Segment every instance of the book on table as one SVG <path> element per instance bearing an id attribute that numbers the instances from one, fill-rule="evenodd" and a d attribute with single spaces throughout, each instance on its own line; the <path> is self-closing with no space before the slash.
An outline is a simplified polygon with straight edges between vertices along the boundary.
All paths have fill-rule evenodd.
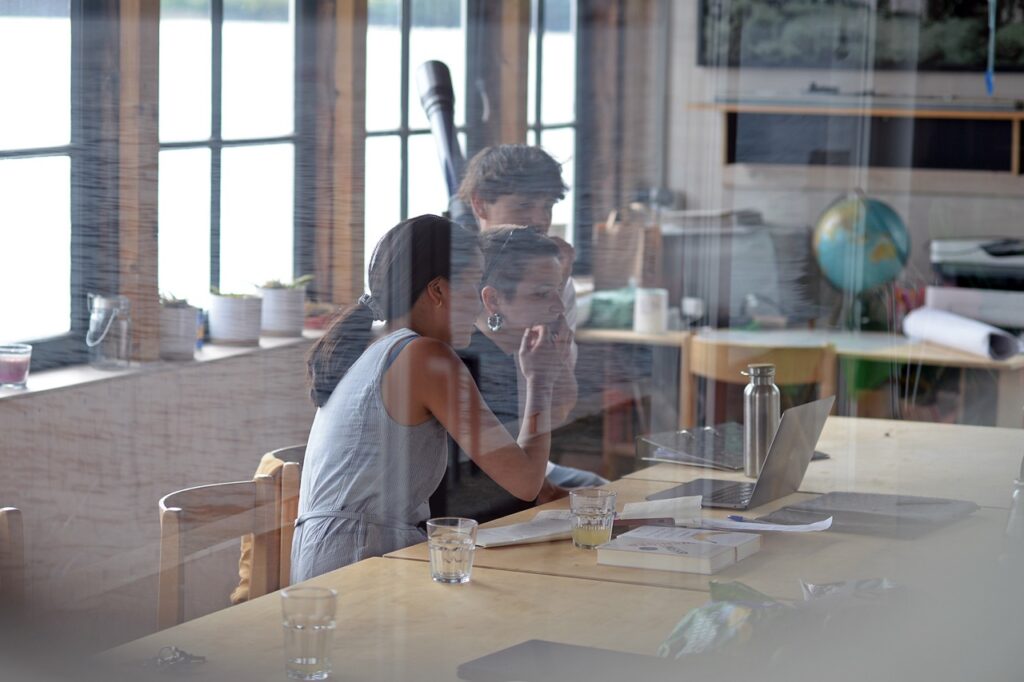
<path id="1" fill-rule="evenodd" d="M 755 533 L 724 532 L 698 529 L 645 526 L 624 534 L 597 548 L 597 563 L 604 565 L 705 574 L 712 574 L 745 558 L 760 549 L 761 536 Z"/>

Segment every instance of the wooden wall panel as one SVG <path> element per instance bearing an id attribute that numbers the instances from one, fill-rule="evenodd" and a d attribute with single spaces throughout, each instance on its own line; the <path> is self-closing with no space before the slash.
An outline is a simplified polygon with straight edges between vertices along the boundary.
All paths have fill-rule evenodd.
<path id="1" fill-rule="evenodd" d="M 123 0 L 120 5 L 120 60 L 119 141 L 120 172 L 119 189 L 119 291 L 132 300 L 132 320 L 136 359 L 145 361 L 159 359 L 159 324 L 157 234 L 158 127 L 159 0 Z"/>
<path id="2" fill-rule="evenodd" d="M 337 3 L 335 12 L 334 89 L 332 130 L 333 170 L 333 203 L 330 252 L 331 256 L 332 301 L 341 304 L 353 303 L 363 292 L 364 270 L 364 180 L 367 4 L 365 0 L 342 0 Z"/>

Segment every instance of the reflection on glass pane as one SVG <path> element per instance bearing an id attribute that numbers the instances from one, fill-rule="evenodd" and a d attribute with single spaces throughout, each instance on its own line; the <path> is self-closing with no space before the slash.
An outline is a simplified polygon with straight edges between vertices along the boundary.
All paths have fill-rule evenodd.
<path id="1" fill-rule="evenodd" d="M 448 194 L 433 135 L 427 134 L 409 136 L 409 163 L 408 206 L 409 216 L 415 216 L 427 213 L 440 214 L 448 207 Z"/>
<path id="2" fill-rule="evenodd" d="M 562 164 L 562 177 L 565 184 L 569 186 L 565 199 L 555 204 L 552 213 L 553 232 L 558 233 L 557 225 L 565 225 L 565 239 L 572 243 L 574 236 L 574 211 L 575 197 L 574 176 L 575 146 L 576 134 L 573 128 L 544 131 L 541 138 L 541 146 L 557 161 Z"/>
<path id="3" fill-rule="evenodd" d="M 268 0 L 257 4 L 240 0 L 226 0 L 223 30 L 223 108 L 222 131 L 225 138 L 231 139 L 285 135 L 293 133 L 294 71 L 294 13 L 289 0 Z"/>
<path id="4" fill-rule="evenodd" d="M 369 263 L 374 247 L 379 239 L 400 220 L 400 182 L 401 164 L 400 145 L 398 136 L 367 137 L 365 151 L 365 249 L 364 270 Z"/>
<path id="5" fill-rule="evenodd" d="M 0 343 L 38 339 L 65 333 L 70 329 L 70 281 L 71 259 L 70 202 L 70 158 L 61 156 L 0 161 L 0 225 L 4 226 L 0 238 L 0 306 L 3 322 L 0 326 Z"/>
<path id="6" fill-rule="evenodd" d="M 159 91 L 160 118 L 159 123 L 161 141 L 199 140 L 209 138 L 211 115 L 211 31 L 209 2 L 182 3 L 165 0 L 161 4 L 160 36 Z"/>
<path id="7" fill-rule="evenodd" d="M 0 105 L 0 149 L 26 148 L 69 144 L 70 139 L 71 24 L 67 2 L 46 4 L 52 11 L 40 11 L 29 3 L 8 1 L 0 1 L 0 92 L 4 104 Z"/>
<path id="8" fill-rule="evenodd" d="M 528 125 L 534 124 L 536 118 L 535 114 L 536 110 L 536 83 L 537 37 L 533 22 L 531 20 L 531 29 L 528 41 L 528 88 L 527 119 Z"/>
<path id="9" fill-rule="evenodd" d="M 188 299 L 191 304 L 201 307 L 208 307 L 210 279 L 210 151 L 204 148 L 162 151 L 159 156 L 158 219 L 159 287 L 160 293 Z"/>
<path id="10" fill-rule="evenodd" d="M 428 121 L 420 103 L 416 83 L 416 74 L 419 66 L 426 61 L 435 59 L 443 62 L 449 67 L 455 96 L 455 125 L 463 125 L 465 120 L 465 84 L 466 34 L 462 21 L 461 0 L 412 0 L 412 30 L 410 36 L 409 126 L 415 129 L 428 127 Z"/>
<path id="11" fill-rule="evenodd" d="M 366 130 L 381 130 L 396 129 L 400 126 L 401 108 L 401 9 L 399 0 L 380 0 L 369 3 L 366 56 Z"/>
<path id="12" fill-rule="evenodd" d="M 221 237 L 221 255 L 220 290 L 227 293 L 252 293 L 255 287 L 269 280 L 290 281 L 293 277 L 293 240 L 294 228 L 293 205 L 294 147 L 290 144 L 224 148 L 222 160 Z"/>
<path id="13" fill-rule="evenodd" d="M 545 18 L 542 67 L 541 104 L 541 112 L 542 122 L 546 124 L 567 123 L 575 120 L 575 69 L 576 59 L 575 4 L 574 0 L 543 0 L 545 4 Z"/>

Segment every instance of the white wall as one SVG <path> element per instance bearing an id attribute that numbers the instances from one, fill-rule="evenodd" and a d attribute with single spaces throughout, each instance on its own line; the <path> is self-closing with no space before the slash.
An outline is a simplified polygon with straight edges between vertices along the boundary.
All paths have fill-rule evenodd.
<path id="1" fill-rule="evenodd" d="M 872 174 L 862 169 L 819 168 L 814 172 L 831 177 L 830 189 L 792 186 L 775 189 L 766 186 L 779 184 L 769 177 L 762 177 L 764 187 L 758 187 L 758 179 L 746 180 L 743 187 L 729 187 L 723 182 L 721 114 L 689 108 L 689 104 L 713 102 L 716 94 L 775 93 L 793 96 L 807 89 L 811 82 L 839 87 L 844 91 L 865 91 L 919 95 L 952 95 L 981 98 L 985 96 L 983 73 L 894 72 L 868 73 L 844 70 L 719 69 L 697 66 L 698 0 L 674 0 L 673 7 L 670 144 L 670 186 L 685 193 L 689 208 L 748 207 L 760 209 L 769 222 L 810 224 L 842 190 L 831 187 L 860 188 L 895 207 L 907 223 L 912 239 L 911 263 L 904 275 L 930 276 L 926 246 L 929 239 L 961 236 L 1024 235 L 1024 222 L 1021 217 L 1024 182 L 1001 182 L 987 173 L 974 174 L 980 183 L 1005 188 L 988 191 L 988 197 L 944 188 L 928 189 L 921 173 Z M 1024 74 L 996 74 L 996 95 L 1001 98 L 1024 99 Z"/>

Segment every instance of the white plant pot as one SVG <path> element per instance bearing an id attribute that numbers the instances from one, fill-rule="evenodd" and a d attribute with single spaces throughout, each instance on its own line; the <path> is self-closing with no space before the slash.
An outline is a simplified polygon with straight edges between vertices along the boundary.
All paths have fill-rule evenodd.
<path id="1" fill-rule="evenodd" d="M 209 312 L 209 330 L 212 343 L 235 345 L 259 345 L 262 300 L 257 297 L 231 297 L 214 295 L 211 299 L 211 306 Z"/>
<path id="2" fill-rule="evenodd" d="M 263 335 L 282 337 L 298 337 L 302 335 L 305 316 L 305 286 L 294 288 L 263 288 L 259 289 L 262 299 L 262 314 L 261 331 Z"/>
<path id="3" fill-rule="evenodd" d="M 161 307 L 160 314 L 160 358 L 167 360 L 193 360 L 197 337 L 199 309 L 189 306 L 180 308 Z"/>

